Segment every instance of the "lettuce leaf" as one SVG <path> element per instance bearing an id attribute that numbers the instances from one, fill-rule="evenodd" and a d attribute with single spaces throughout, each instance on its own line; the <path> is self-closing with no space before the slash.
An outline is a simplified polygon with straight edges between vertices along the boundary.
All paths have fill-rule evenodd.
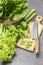
<path id="1" fill-rule="evenodd" d="M 0 6 L 1 8 L 0 9 L 1 11 L 0 11 L 0 18 L 1 20 L 9 19 L 10 18 L 10 19 L 14 19 L 15 20 L 15 19 L 18 19 L 18 17 L 20 18 L 20 15 L 21 15 L 21 17 L 23 17 L 23 15 L 25 16 L 24 12 L 28 11 L 28 4 L 27 4 L 27 0 L 0 0 Z M 21 14 L 19 15 L 19 14 Z M 19 15 L 19 16 L 18 15 Z M 18 16 L 18 17 L 17 16 Z"/>

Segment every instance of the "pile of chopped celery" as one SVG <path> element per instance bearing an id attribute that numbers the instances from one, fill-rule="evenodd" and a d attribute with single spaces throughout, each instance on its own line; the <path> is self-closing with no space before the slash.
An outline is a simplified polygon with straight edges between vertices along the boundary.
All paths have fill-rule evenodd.
<path id="1" fill-rule="evenodd" d="M 32 45 L 33 41 L 30 41 L 23 39 L 20 40 L 20 45 L 24 45 L 26 49 L 27 48 L 32 47 Z"/>

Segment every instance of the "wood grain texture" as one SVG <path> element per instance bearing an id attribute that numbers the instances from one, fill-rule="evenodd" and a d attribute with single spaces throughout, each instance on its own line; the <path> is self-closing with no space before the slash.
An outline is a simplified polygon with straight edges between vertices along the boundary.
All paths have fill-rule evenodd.
<path id="1" fill-rule="evenodd" d="M 38 54 L 39 54 L 39 41 L 37 37 L 35 40 L 35 53 Z"/>

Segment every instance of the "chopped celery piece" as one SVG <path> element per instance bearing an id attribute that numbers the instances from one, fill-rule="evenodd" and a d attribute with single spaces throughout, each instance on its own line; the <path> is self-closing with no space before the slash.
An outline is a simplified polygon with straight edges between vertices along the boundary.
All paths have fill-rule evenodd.
<path id="1" fill-rule="evenodd" d="M 27 41 L 27 44 L 25 45 L 27 49 L 28 48 L 32 46 L 32 42 L 31 41 Z"/>
<path id="2" fill-rule="evenodd" d="M 21 45 L 24 45 L 25 44 L 25 40 L 23 38 L 20 42 Z"/>

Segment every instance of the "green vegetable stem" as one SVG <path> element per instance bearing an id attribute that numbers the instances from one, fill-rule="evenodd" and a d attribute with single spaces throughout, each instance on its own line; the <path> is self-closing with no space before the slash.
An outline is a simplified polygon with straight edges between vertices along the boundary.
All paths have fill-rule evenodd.
<path id="1" fill-rule="evenodd" d="M 34 12 L 26 21 L 27 23 L 35 17 L 36 15 Z"/>
<path id="2" fill-rule="evenodd" d="M 29 11 L 26 16 L 25 19 L 26 21 L 30 16 L 31 18 L 31 16 L 36 10 L 37 9 L 33 9 Z"/>
<path id="3" fill-rule="evenodd" d="M 26 37 L 28 37 L 28 35 L 27 31 L 25 31 L 20 28 L 19 27 L 19 31 Z"/>

